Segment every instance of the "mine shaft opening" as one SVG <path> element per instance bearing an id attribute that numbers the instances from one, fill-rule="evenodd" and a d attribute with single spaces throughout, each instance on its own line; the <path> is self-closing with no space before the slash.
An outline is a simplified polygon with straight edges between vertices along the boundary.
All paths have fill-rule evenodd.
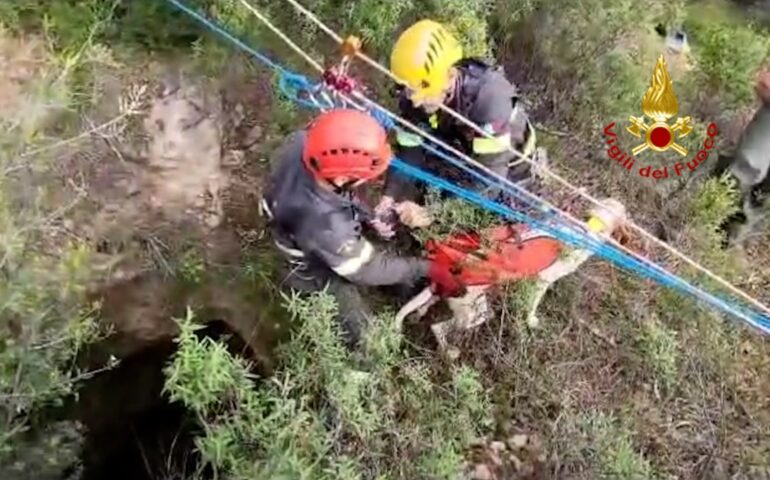
<path id="1" fill-rule="evenodd" d="M 195 445 L 195 437 L 202 432 L 193 415 L 182 404 L 170 402 L 163 390 L 165 380 L 163 370 L 176 351 L 176 344 L 170 339 L 149 346 L 123 359 L 117 367 L 98 375 L 86 382 L 80 392 L 74 415 L 85 427 L 85 439 L 80 458 L 82 469 L 81 480 L 153 480 L 157 478 L 170 478 L 180 472 L 195 473 L 200 460 Z M 207 337 L 225 342 L 232 353 L 249 357 L 252 351 L 223 321 L 217 320 L 208 323 L 197 333 L 199 337 Z M 212 472 L 203 470 L 197 478 L 211 478 Z"/>

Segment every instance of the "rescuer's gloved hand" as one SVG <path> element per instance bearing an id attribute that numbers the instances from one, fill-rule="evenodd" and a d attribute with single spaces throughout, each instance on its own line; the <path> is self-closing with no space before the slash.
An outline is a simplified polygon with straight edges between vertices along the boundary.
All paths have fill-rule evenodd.
<path id="1" fill-rule="evenodd" d="M 410 228 L 424 228 L 428 226 L 433 222 L 430 214 L 427 209 L 411 201 L 405 201 L 396 204 L 394 208 L 398 215 L 400 222 Z"/>

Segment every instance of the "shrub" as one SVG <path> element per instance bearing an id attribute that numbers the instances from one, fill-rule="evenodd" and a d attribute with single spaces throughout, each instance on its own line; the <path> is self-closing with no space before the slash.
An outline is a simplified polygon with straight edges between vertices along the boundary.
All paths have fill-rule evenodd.
<path id="1" fill-rule="evenodd" d="M 194 412 L 203 425 L 205 433 L 197 443 L 205 461 L 237 478 L 274 478 L 285 475 L 295 478 L 359 478 L 365 473 L 367 478 L 395 477 L 444 478 L 460 471 L 464 448 L 491 424 L 487 394 L 477 373 L 467 366 L 448 371 L 448 381 L 439 381 L 424 360 L 410 359 L 401 348 L 400 333 L 394 331 L 392 318 L 378 318 L 367 335 L 365 352 L 358 361 L 343 347 L 334 317 L 337 307 L 332 297 L 320 292 L 308 298 L 287 297 L 287 307 L 298 323 L 290 341 L 279 349 L 280 368 L 273 377 L 254 383 L 247 364 L 210 339 L 197 339 L 191 313 L 180 323 L 179 348 L 167 370 L 166 389 L 171 399 L 181 401 Z M 359 370 L 362 364 L 372 365 L 370 370 Z"/>
<path id="2" fill-rule="evenodd" d="M 50 131 L 49 124 L 55 119 L 62 123 L 61 111 L 75 106 L 72 102 L 77 99 L 68 88 L 70 77 L 77 69 L 77 54 L 62 65 L 49 51 L 43 58 L 35 59 L 45 64 L 42 76 L 22 82 L 16 108 L 3 114 L 0 120 L 0 254 L 0 396 L 0 415 L 0 462 L 31 472 L 53 468 L 72 461 L 80 438 L 76 425 L 66 422 L 44 428 L 40 431 L 30 431 L 31 419 L 43 408 L 61 404 L 64 398 L 75 393 L 78 383 L 94 373 L 82 371 L 76 360 L 82 348 L 102 336 L 95 320 L 100 305 L 87 301 L 86 289 L 92 278 L 91 250 L 85 240 L 64 235 L 63 220 L 82 202 L 82 195 L 57 189 L 47 156 L 41 153 L 52 144 L 35 151 L 36 141 Z M 12 42 L 12 38 L 2 31 L 0 42 Z M 80 51 L 84 51 L 91 45 L 86 43 Z"/>
<path id="3" fill-rule="evenodd" d="M 734 107 L 741 106 L 752 102 L 754 98 L 753 90 L 756 72 L 765 62 L 770 54 L 770 39 L 755 27 L 738 18 L 732 7 L 724 2 L 713 1 L 696 7 L 691 7 L 684 26 L 692 38 L 693 50 L 697 58 L 700 84 L 710 89 L 710 93 L 718 95 L 727 106 Z"/>

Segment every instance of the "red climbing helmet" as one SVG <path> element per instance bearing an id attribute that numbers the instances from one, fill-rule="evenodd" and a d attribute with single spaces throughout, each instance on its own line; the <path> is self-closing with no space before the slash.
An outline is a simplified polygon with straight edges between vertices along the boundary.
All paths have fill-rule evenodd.
<path id="1" fill-rule="evenodd" d="M 303 152 L 303 161 L 309 170 L 318 178 L 328 180 L 341 177 L 346 177 L 351 180 L 369 180 L 377 177 L 385 172 L 392 158 L 392 152 L 388 142 L 386 131 L 374 118 L 364 112 L 351 109 L 336 109 L 321 114 L 309 125 Z"/>

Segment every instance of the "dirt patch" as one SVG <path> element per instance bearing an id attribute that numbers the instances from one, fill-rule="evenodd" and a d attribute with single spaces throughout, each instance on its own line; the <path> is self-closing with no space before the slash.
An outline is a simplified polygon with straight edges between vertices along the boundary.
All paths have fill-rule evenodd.
<path id="1" fill-rule="evenodd" d="M 268 80 L 259 75 L 245 78 L 238 89 L 174 71 L 160 76 L 166 80 L 146 103 L 150 106 L 144 119 L 131 127 L 135 130 L 118 138 L 98 139 L 63 159 L 58 172 L 62 177 L 79 179 L 87 195 L 88 207 L 79 209 L 69 223 L 72 231 L 82 238 L 91 239 L 105 267 L 105 273 L 92 288 L 94 298 L 102 301 L 103 322 L 116 333 L 109 341 L 113 353 L 121 357 L 172 338 L 178 332 L 172 318 L 183 316 L 188 305 L 193 308 L 199 321 L 223 320 L 248 346 L 248 354 L 268 365 L 266 351 L 283 327 L 277 300 L 261 285 L 271 269 L 262 239 L 263 223 L 257 212 L 261 179 L 268 164 L 259 161 L 263 139 L 262 124 L 272 98 L 265 93 Z"/>
<path id="2" fill-rule="evenodd" d="M 221 102 L 217 95 L 209 94 L 199 86 L 193 84 L 167 88 L 162 97 L 155 100 L 144 125 L 150 138 L 148 149 L 148 163 L 145 175 L 150 204 L 175 219 L 191 213 L 201 215 L 205 225 L 212 228 L 218 226 L 222 220 L 221 193 L 227 182 L 221 167 Z"/>
<path id="3" fill-rule="evenodd" d="M 15 38 L 7 32 L 0 29 L 0 117 L 7 117 L 18 115 L 19 109 L 23 103 L 25 84 L 40 76 L 43 68 L 48 60 L 44 42 L 40 39 L 35 37 Z"/>
<path id="4" fill-rule="evenodd" d="M 77 413 L 89 429 L 83 457 L 84 478 L 166 478 L 196 465 L 190 427 L 181 405 L 170 405 L 162 395 L 163 377 L 161 369 L 174 349 L 173 340 L 178 331 L 173 319 L 183 317 L 188 307 L 193 309 L 197 321 L 208 324 L 207 331 L 219 331 L 233 352 L 254 359 L 261 374 L 271 369 L 270 350 L 286 325 L 276 299 L 252 272 L 266 267 L 253 258 L 266 250 L 259 237 L 263 225 L 256 212 L 259 180 L 265 169 L 251 159 L 257 156 L 262 138 L 259 121 L 269 109 L 262 80 L 244 83 L 252 88 L 230 89 L 172 73 L 150 101 L 147 114 L 127 143 L 94 141 L 89 152 L 78 151 L 63 162 L 60 175 L 83 180 L 90 204 L 71 222 L 73 230 L 92 240 L 105 262 L 112 265 L 93 289 L 93 298 L 102 301 L 102 321 L 115 332 L 105 342 L 92 346 L 87 360 L 97 364 L 113 355 L 121 359 L 118 368 L 96 378 L 83 390 Z M 236 142 L 246 137 L 250 146 Z"/>
<path id="5" fill-rule="evenodd" d="M 472 446 L 470 453 L 471 466 L 466 469 L 467 478 L 474 480 L 501 480 L 505 479 L 518 480 L 543 480 L 548 478 L 546 466 L 547 457 L 542 443 L 538 436 L 519 432 L 511 435 L 505 441 L 497 440 L 485 440 Z"/>

